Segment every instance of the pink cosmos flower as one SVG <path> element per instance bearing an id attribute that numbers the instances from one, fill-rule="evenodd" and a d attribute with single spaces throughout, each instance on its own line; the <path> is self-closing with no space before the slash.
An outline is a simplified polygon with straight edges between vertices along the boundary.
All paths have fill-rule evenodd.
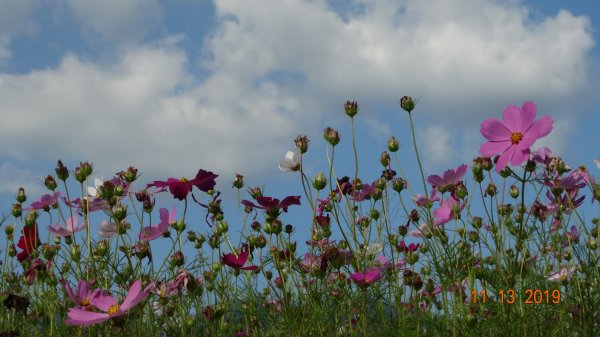
<path id="1" fill-rule="evenodd" d="M 542 147 L 533 152 L 532 158 L 536 163 L 541 164 L 548 166 L 550 163 L 552 158 L 552 154 L 551 150 L 547 147 Z"/>
<path id="2" fill-rule="evenodd" d="M 416 205 L 420 207 L 425 207 L 430 208 L 432 204 L 434 201 L 438 201 L 440 200 L 438 196 L 437 197 L 438 192 L 437 189 L 433 188 L 432 189 L 429 197 L 425 196 L 421 194 L 417 194 L 414 196 L 412 198 Z"/>
<path id="3" fill-rule="evenodd" d="M 254 199 L 258 202 L 258 206 L 252 202 L 248 200 L 242 200 L 242 204 L 253 207 L 269 211 L 273 210 L 278 212 L 279 209 L 283 209 L 284 212 L 287 212 L 288 207 L 292 205 L 301 205 L 300 200 L 300 196 L 289 196 L 280 201 L 280 200 L 275 198 L 262 196 L 259 196 Z"/>
<path id="4" fill-rule="evenodd" d="M 97 289 L 92 290 L 90 287 L 92 284 L 84 280 L 79 280 L 78 285 L 77 292 L 74 292 L 67 281 L 63 279 L 61 282 L 68 296 L 78 309 L 79 308 L 85 309 L 91 306 L 92 300 L 101 295 L 107 295 L 103 290 Z"/>
<path id="5" fill-rule="evenodd" d="M 303 261 L 301 261 L 300 266 L 304 272 L 308 273 L 312 273 L 319 270 L 322 264 L 322 257 L 320 256 L 309 253 L 306 253 L 304 257 Z"/>
<path id="6" fill-rule="evenodd" d="M 429 227 L 428 227 L 426 223 L 421 223 L 423 224 L 420 224 L 417 230 L 410 231 L 407 235 L 411 237 L 424 237 L 428 236 L 432 234 Z"/>
<path id="7" fill-rule="evenodd" d="M 49 232 L 57 236 L 65 237 L 68 236 L 72 236 L 76 232 L 83 230 L 86 227 L 84 222 L 78 226 L 78 218 L 72 216 L 67 219 L 66 224 L 66 228 L 62 227 L 58 223 L 51 227 L 47 226 Z"/>
<path id="8" fill-rule="evenodd" d="M 393 270 L 395 266 L 396 271 L 397 270 L 401 270 L 406 264 L 406 260 L 404 259 L 399 260 L 395 265 L 389 260 L 384 256 L 378 256 L 377 259 L 377 263 L 378 261 L 380 265 L 381 263 L 382 268 L 388 270 Z"/>
<path id="9" fill-rule="evenodd" d="M 243 267 L 246 262 L 247 262 L 249 254 L 248 250 L 244 250 L 236 256 L 235 254 L 231 253 L 223 255 L 222 260 L 223 264 L 238 270 L 254 270 L 258 269 L 258 266 L 254 265 Z"/>
<path id="10" fill-rule="evenodd" d="M 151 283 L 142 291 L 140 280 L 136 280 L 131 286 L 127 295 L 121 305 L 118 304 L 114 297 L 107 295 L 101 295 L 92 299 L 91 304 L 103 312 L 98 312 L 88 311 L 81 308 L 70 308 L 67 314 L 69 318 L 65 320 L 65 324 L 70 325 L 88 326 L 103 322 L 109 319 L 118 317 L 124 315 L 132 308 L 147 298 L 149 294 L 149 290 L 154 286 L 154 282 Z"/>
<path id="11" fill-rule="evenodd" d="M 559 281 L 563 282 L 571 278 L 573 274 L 574 274 L 576 270 L 576 269 L 575 265 L 570 268 L 564 267 L 560 269 L 560 271 L 549 274 L 546 278 L 547 280 L 552 281 Z"/>
<path id="12" fill-rule="evenodd" d="M 448 188 L 462 180 L 467 171 L 467 165 L 463 164 L 454 169 L 450 169 L 445 171 L 442 176 L 436 175 L 432 175 L 428 176 L 427 181 L 431 185 L 436 188 L 442 193 L 448 189 Z"/>
<path id="13" fill-rule="evenodd" d="M 186 178 L 168 178 L 167 181 L 155 181 L 152 183 L 147 185 L 147 187 L 158 187 L 164 189 L 168 187 L 171 194 L 178 200 L 184 200 L 191 191 L 193 186 L 195 186 L 202 191 L 207 192 L 216 186 L 215 178 L 219 176 L 211 172 L 200 169 L 194 179 L 190 180 Z"/>
<path id="14" fill-rule="evenodd" d="M 535 121 L 537 109 L 536 105 L 531 101 L 526 101 L 520 110 L 517 106 L 508 106 L 503 112 L 503 121 L 495 119 L 489 119 L 481 123 L 481 132 L 489 141 L 480 146 L 480 152 L 483 156 L 492 157 L 496 155 L 500 155 L 496 168 L 497 172 L 503 170 L 509 163 L 514 166 L 519 165 L 529 159 L 530 151 L 530 147 L 536 140 L 549 134 L 553 127 L 553 119 L 549 116 L 545 116 Z"/>
<path id="15" fill-rule="evenodd" d="M 100 226 L 100 230 L 98 232 L 99 236 L 103 238 L 109 238 L 115 235 L 116 235 L 117 229 L 117 224 L 110 222 L 106 220 L 103 220 Z"/>
<path id="16" fill-rule="evenodd" d="M 139 236 L 140 240 L 151 241 L 161 236 L 168 230 L 170 225 L 175 222 L 175 214 L 176 210 L 174 206 L 170 213 L 166 208 L 162 208 L 159 210 L 160 214 L 160 223 L 156 226 L 150 226 L 143 228 Z"/>
<path id="17" fill-rule="evenodd" d="M 460 204 L 460 202 L 453 198 L 449 198 L 440 202 L 440 207 L 434 210 L 433 214 L 435 219 L 434 220 L 434 224 L 440 226 L 445 224 L 455 219 L 465 207 L 467 205 L 464 203 Z"/>
<path id="18" fill-rule="evenodd" d="M 374 268 L 367 270 L 364 272 L 356 272 L 351 274 L 351 278 L 358 286 L 366 287 L 374 283 L 382 278 L 381 272 L 381 268 L 374 267 Z"/>
<path id="19" fill-rule="evenodd" d="M 33 210 L 40 210 L 49 209 L 52 205 L 56 204 L 60 195 L 60 192 L 56 192 L 52 195 L 47 194 L 43 195 L 39 200 L 32 202 L 31 207 L 24 209 L 28 211 Z"/>

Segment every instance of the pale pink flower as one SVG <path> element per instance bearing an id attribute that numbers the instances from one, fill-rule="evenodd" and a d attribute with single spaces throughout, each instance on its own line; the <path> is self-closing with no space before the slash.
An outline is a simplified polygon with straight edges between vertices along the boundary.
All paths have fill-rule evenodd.
<path id="1" fill-rule="evenodd" d="M 463 164 L 454 169 L 450 169 L 445 171 L 442 176 L 436 175 L 429 175 L 426 181 L 441 192 L 444 192 L 450 187 L 461 181 L 463 177 L 467 171 L 467 165 Z"/>
<path id="2" fill-rule="evenodd" d="M 86 223 L 82 222 L 78 227 L 78 218 L 72 216 L 67 219 L 66 224 L 66 228 L 62 227 L 58 223 L 53 226 L 47 226 L 49 232 L 55 235 L 64 237 L 71 236 L 76 232 L 80 231 L 86 228 Z"/>
<path id="3" fill-rule="evenodd" d="M 547 280 L 552 281 L 559 281 L 563 282 L 571 278 L 573 274 L 574 274 L 576 270 L 575 266 L 570 267 L 572 268 L 562 267 L 558 272 L 554 272 L 550 274 L 546 277 Z"/>

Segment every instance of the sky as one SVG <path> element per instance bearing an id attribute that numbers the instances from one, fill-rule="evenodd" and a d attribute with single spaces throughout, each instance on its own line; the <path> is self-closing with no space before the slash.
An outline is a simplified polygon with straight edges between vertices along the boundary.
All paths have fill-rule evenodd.
<path id="1" fill-rule="evenodd" d="M 17 188 L 23 185 L 33 201 L 45 193 L 42 179 L 52 173 L 59 158 L 71 169 L 81 161 L 91 161 L 97 174 L 107 178 L 133 164 L 141 171 L 143 182 L 172 177 L 193 177 L 200 167 L 219 174 L 218 186 L 227 198 L 232 198 L 231 182 L 236 172 L 244 175 L 248 186 L 266 186 L 267 194 L 277 197 L 301 193 L 298 174 L 279 172 L 278 164 L 298 134 L 305 134 L 311 139 L 309 152 L 303 157 L 308 177 L 328 169 L 322 130 L 328 125 L 340 130 L 342 137 L 335 171 L 341 176 L 354 174 L 349 118 L 342 113 L 345 100 L 358 100 L 361 109 L 355 119 L 361 177 L 366 181 L 378 178 L 381 168 L 377 162 L 389 135 L 400 140 L 399 161 L 409 177 L 417 175 L 406 113 L 399 108 L 398 101 L 405 94 L 419 99 L 413 116 L 426 174 L 440 173 L 463 163 L 470 164 L 484 140 L 479 131 L 480 122 L 491 117 L 500 118 L 503 108 L 533 99 L 538 108 L 538 116 L 551 115 L 555 122 L 553 132 L 533 147 L 548 146 L 574 167 L 584 165 L 594 169 L 593 159 L 600 157 L 600 101 L 598 91 L 600 76 L 600 6 L 596 0 L 513 0 L 299 1 L 223 0 L 102 0 L 0 1 L 0 201 L 4 207 L 0 213 L 9 213 Z"/>

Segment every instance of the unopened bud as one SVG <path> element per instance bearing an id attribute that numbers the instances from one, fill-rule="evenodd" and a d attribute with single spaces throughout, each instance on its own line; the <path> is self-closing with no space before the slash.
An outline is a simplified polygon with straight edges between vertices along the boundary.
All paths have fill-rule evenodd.
<path id="1" fill-rule="evenodd" d="M 313 187 L 317 190 L 321 190 L 326 187 L 327 183 L 327 180 L 324 174 L 324 173 L 321 172 L 314 177 L 312 183 L 313 183 Z"/>
<path id="2" fill-rule="evenodd" d="M 57 165 L 57 166 L 55 169 L 58 179 L 65 181 L 69 177 L 69 173 L 68 169 L 64 166 L 61 160 L 58 160 Z"/>
<path id="3" fill-rule="evenodd" d="M 510 188 L 510 196 L 515 199 L 518 197 L 520 192 L 518 188 L 514 185 L 513 184 Z"/>
<path id="4" fill-rule="evenodd" d="M 45 185 L 49 190 L 54 191 L 57 187 L 57 183 L 55 179 L 50 175 L 49 175 L 45 178 L 44 183 Z"/>
<path id="5" fill-rule="evenodd" d="M 25 202 L 27 198 L 25 192 L 24 188 L 23 187 L 19 187 L 18 191 L 16 195 L 16 198 L 17 202 L 21 203 Z"/>
<path id="6" fill-rule="evenodd" d="M 410 114 L 413 109 L 414 109 L 415 105 L 415 101 L 409 96 L 405 96 L 401 98 L 400 103 L 401 108 Z"/>
<path id="7" fill-rule="evenodd" d="M 394 136 L 391 136 L 387 142 L 387 147 L 389 151 L 393 153 L 398 151 L 399 147 L 399 143 Z"/>
<path id="8" fill-rule="evenodd" d="M 241 189 L 244 185 L 244 178 L 242 175 L 238 174 L 236 174 L 234 179 L 232 183 L 232 187 L 239 189 Z"/>
<path id="9" fill-rule="evenodd" d="M 324 139 L 330 143 L 333 146 L 337 145 L 339 143 L 340 139 L 338 131 L 337 131 L 330 127 L 327 127 L 324 131 Z"/>
<path id="10" fill-rule="evenodd" d="M 352 118 L 357 114 L 359 109 L 358 104 L 356 101 L 346 101 L 345 105 L 344 103 L 344 108 L 345 112 L 348 116 Z"/>
<path id="11" fill-rule="evenodd" d="M 303 154 L 307 152 L 309 145 L 308 146 L 309 140 L 306 135 L 298 135 L 295 139 L 294 141 L 297 148 L 298 147 L 300 150 L 301 154 Z"/>
<path id="12" fill-rule="evenodd" d="M 380 157 L 380 162 L 382 166 L 387 167 L 390 165 L 390 156 L 388 152 L 387 151 L 383 151 Z"/>

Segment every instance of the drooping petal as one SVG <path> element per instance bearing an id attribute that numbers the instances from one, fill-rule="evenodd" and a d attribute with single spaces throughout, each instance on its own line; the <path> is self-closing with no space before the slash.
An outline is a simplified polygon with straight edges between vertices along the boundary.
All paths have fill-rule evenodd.
<path id="1" fill-rule="evenodd" d="M 85 310 L 78 308 L 70 308 L 67 314 L 69 318 L 65 320 L 65 324 L 70 325 L 88 326 L 102 322 L 110 319 L 110 315 L 107 313 L 101 313 L 93 312 Z"/>
<path id="2" fill-rule="evenodd" d="M 513 145 L 512 145 L 504 151 L 500 156 L 496 165 L 496 171 L 499 172 L 503 170 L 508 164 L 511 160 L 514 154 L 514 152 L 517 147 Z"/>
<path id="3" fill-rule="evenodd" d="M 529 147 L 523 146 L 520 144 L 516 146 L 515 145 L 515 149 L 513 155 L 511 159 L 511 165 L 513 166 L 517 166 L 528 160 L 530 156 L 530 151 Z"/>

